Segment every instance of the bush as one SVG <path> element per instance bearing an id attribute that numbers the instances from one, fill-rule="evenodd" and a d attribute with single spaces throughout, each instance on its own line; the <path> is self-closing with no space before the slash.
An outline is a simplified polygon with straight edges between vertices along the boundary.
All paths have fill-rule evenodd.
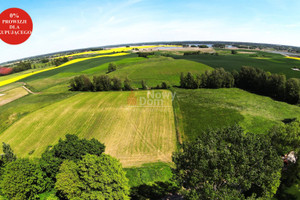
<path id="1" fill-rule="evenodd" d="M 53 64 L 56 66 L 58 66 L 68 61 L 69 59 L 67 57 L 64 57 L 60 58 L 54 59 Z"/>
<path id="2" fill-rule="evenodd" d="M 138 57 L 142 57 L 146 58 L 151 55 L 154 55 L 154 52 L 138 52 L 137 55 L 138 53 Z"/>
<path id="3" fill-rule="evenodd" d="M 117 68 L 116 64 L 114 63 L 109 63 L 108 69 L 108 73 L 115 71 Z"/>

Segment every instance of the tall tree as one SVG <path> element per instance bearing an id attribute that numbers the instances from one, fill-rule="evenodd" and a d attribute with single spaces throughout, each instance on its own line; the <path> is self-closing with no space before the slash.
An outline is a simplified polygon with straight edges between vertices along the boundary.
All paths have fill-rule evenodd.
<path id="1" fill-rule="evenodd" d="M 55 187 L 58 192 L 59 196 L 64 199 L 129 199 L 129 191 L 128 180 L 126 177 L 121 165 L 118 160 L 108 155 L 103 154 L 100 156 L 86 154 L 77 164 L 72 161 L 68 160 L 64 161 L 57 176 L 57 181 Z"/>
<path id="2" fill-rule="evenodd" d="M 300 103 L 300 80 L 295 78 L 290 78 L 292 79 L 288 79 L 288 81 L 286 83 L 286 99 L 288 103 L 295 104 Z"/>
<path id="3" fill-rule="evenodd" d="M 118 91 L 122 89 L 122 82 L 119 78 L 115 77 L 111 79 L 113 80 L 112 81 L 113 85 L 112 83 L 112 89 Z"/>
<path id="4" fill-rule="evenodd" d="M 245 134 L 240 126 L 234 126 L 216 131 L 209 131 L 205 133 L 200 137 L 194 141 L 184 143 L 181 150 L 173 154 L 173 160 L 176 166 L 174 172 L 178 180 L 187 191 L 186 199 L 239 199 L 253 196 L 271 199 L 276 192 L 280 182 L 280 174 L 283 163 L 280 157 L 272 147 L 269 139 L 260 135 L 249 133 Z"/>
<path id="5" fill-rule="evenodd" d="M 185 84 L 187 89 L 195 89 L 197 88 L 197 84 L 195 80 L 194 75 L 190 72 L 189 71 L 185 77 Z"/>
<path id="6" fill-rule="evenodd" d="M 1 155 L 1 163 L 4 164 L 11 162 L 16 160 L 16 155 L 14 154 L 12 149 L 9 144 L 7 144 L 3 142 L 2 145 L 3 143 L 3 153 L 5 153 Z"/>
<path id="7" fill-rule="evenodd" d="M 112 86 L 110 77 L 106 75 L 101 75 L 99 76 L 94 76 L 93 78 L 93 82 L 95 90 L 96 91 L 108 91 L 112 89 Z"/>
<path id="8" fill-rule="evenodd" d="M 143 90 L 147 90 L 148 88 L 145 81 L 143 79 L 141 82 L 142 88 Z"/>
<path id="9" fill-rule="evenodd" d="M 8 164 L 5 168 L 2 176 L 1 187 L 3 193 L 10 199 L 38 199 L 38 195 L 48 189 L 49 185 L 49 181 L 46 175 L 39 166 L 32 161 L 28 159 L 19 159 Z"/>
<path id="10" fill-rule="evenodd" d="M 299 144 L 300 144 L 300 121 L 295 121 L 290 123 L 282 125 L 277 125 L 272 128 L 267 136 L 271 138 L 272 144 L 275 148 L 277 150 L 278 154 L 285 157 L 293 153 L 296 159 L 296 163 L 290 160 L 285 160 L 285 166 L 282 172 L 281 183 L 278 191 L 276 195 L 277 199 L 298 199 L 300 192 L 300 163 L 299 158 L 300 148 Z"/>
<path id="11" fill-rule="evenodd" d="M 126 77 L 124 81 L 124 89 L 125 91 L 129 91 L 133 89 L 131 85 L 131 81 Z"/>
<path id="12" fill-rule="evenodd" d="M 65 140 L 60 139 L 58 143 L 52 147 L 48 147 L 42 155 L 40 161 L 42 168 L 53 181 L 55 181 L 55 176 L 59 169 L 59 167 L 64 160 L 70 160 L 77 161 L 81 159 L 83 155 L 89 154 L 96 155 L 100 155 L 104 152 L 105 148 L 104 144 L 100 143 L 98 140 L 94 139 L 89 140 L 83 139 L 79 139 L 78 136 L 67 134 Z"/>

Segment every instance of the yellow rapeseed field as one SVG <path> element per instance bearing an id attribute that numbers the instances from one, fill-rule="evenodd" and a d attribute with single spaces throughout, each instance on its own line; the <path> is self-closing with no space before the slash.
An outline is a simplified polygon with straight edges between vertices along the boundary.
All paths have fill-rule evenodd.
<path id="1" fill-rule="evenodd" d="M 123 52 L 132 50 L 134 48 L 140 49 L 149 48 L 166 47 L 182 47 L 178 45 L 150 45 L 148 46 L 138 46 L 122 47 L 114 48 L 105 50 L 93 51 L 88 51 L 79 53 L 71 54 L 64 56 L 56 57 L 58 58 L 65 57 L 69 57 L 82 55 L 91 54 L 99 54 L 116 53 Z"/>
<path id="2" fill-rule="evenodd" d="M 75 63 L 86 60 L 91 59 L 103 57 L 108 57 L 121 56 L 128 55 L 128 53 L 115 53 L 117 54 L 105 55 L 101 55 L 93 57 L 85 58 L 80 58 L 72 60 L 69 61 L 61 65 L 54 67 L 52 67 L 38 71 L 33 72 L 31 73 L 25 74 L 9 79 L 5 80 L 0 82 L 0 87 L 20 80 L 33 75 L 47 71 L 55 69 L 69 65 Z"/>
<path id="3" fill-rule="evenodd" d="M 293 57 L 287 56 L 287 58 L 293 59 L 300 60 L 300 58 L 298 57 Z"/>

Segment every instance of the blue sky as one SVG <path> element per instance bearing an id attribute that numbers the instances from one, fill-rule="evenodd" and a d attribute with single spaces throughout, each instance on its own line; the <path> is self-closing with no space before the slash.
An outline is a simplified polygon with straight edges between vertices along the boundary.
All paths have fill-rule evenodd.
<path id="1" fill-rule="evenodd" d="M 97 0 L 66 1 L 62 0 L 0 0 L 0 13 L 8 8 L 15 7 L 21 8 L 31 15 L 33 22 L 33 32 L 30 38 L 24 43 L 20 45 L 8 45 L 0 40 L 0 62 L 36 55 L 58 51 L 114 44 L 159 41 L 208 40 L 212 41 L 216 40 L 229 41 L 259 42 L 300 46 L 300 0 L 189 0 Z"/>

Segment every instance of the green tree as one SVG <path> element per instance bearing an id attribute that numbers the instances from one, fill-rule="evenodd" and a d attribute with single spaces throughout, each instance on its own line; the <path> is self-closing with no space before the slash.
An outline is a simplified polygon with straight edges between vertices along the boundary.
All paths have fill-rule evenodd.
<path id="1" fill-rule="evenodd" d="M 275 148 L 277 151 L 279 155 L 284 155 L 292 151 L 299 152 L 300 152 L 300 145 L 299 147 L 300 141 L 300 123 L 299 121 L 295 121 L 288 124 L 285 124 L 277 125 L 271 128 L 268 135 L 271 139 L 272 144 Z"/>
<path id="2" fill-rule="evenodd" d="M 42 155 L 40 161 L 42 169 L 46 172 L 48 177 L 55 181 L 55 177 L 59 169 L 59 167 L 64 160 L 70 160 L 77 161 L 81 159 L 83 155 L 89 154 L 96 155 L 100 155 L 104 152 L 105 148 L 104 144 L 100 143 L 98 140 L 94 139 L 89 140 L 83 139 L 79 139 L 78 136 L 74 135 L 67 134 L 65 140 L 60 139 L 57 145 L 52 146 L 54 147 L 49 146 Z"/>
<path id="3" fill-rule="evenodd" d="M 73 91 L 92 91 L 93 89 L 93 85 L 90 79 L 85 75 L 79 75 L 81 76 L 77 76 L 70 80 L 70 90 Z"/>
<path id="4" fill-rule="evenodd" d="M 211 88 L 230 88 L 234 86 L 234 79 L 231 73 L 227 72 L 222 68 L 218 68 L 212 71 L 213 72 L 208 73 L 207 84 L 206 82 L 206 87 Z"/>
<path id="5" fill-rule="evenodd" d="M 285 75 L 273 74 L 268 78 L 268 83 L 270 96 L 277 99 L 284 100 L 285 96 L 286 77 Z"/>
<path id="6" fill-rule="evenodd" d="M 286 83 L 286 98 L 287 102 L 292 104 L 296 104 L 300 102 L 300 80 L 295 78 L 290 78 L 292 79 L 288 79 L 288 81 Z"/>
<path id="7" fill-rule="evenodd" d="M 300 192 L 300 163 L 299 159 L 300 145 L 299 147 L 300 141 L 300 121 L 295 121 L 288 124 L 274 126 L 270 131 L 268 135 L 271 138 L 272 144 L 276 149 L 279 155 L 283 156 L 288 154 L 293 151 L 297 158 L 296 163 L 290 162 L 286 163 L 285 167 L 282 172 L 281 183 L 278 191 L 276 197 L 279 199 L 298 199 Z"/>
<path id="8" fill-rule="evenodd" d="M 161 89 L 168 89 L 169 87 L 169 86 L 166 82 L 162 82 L 161 87 Z"/>
<path id="9" fill-rule="evenodd" d="M 186 86 L 185 77 L 183 72 L 181 72 L 180 77 L 180 87 L 182 88 L 186 88 Z"/>
<path id="10" fill-rule="evenodd" d="M 141 82 L 142 88 L 143 90 L 147 90 L 148 88 L 145 81 L 143 79 Z"/>
<path id="11" fill-rule="evenodd" d="M 115 71 L 117 68 L 116 64 L 114 63 L 109 63 L 108 68 L 108 73 Z"/>
<path id="12" fill-rule="evenodd" d="M 3 154 L 1 156 L 0 167 L 1 167 L 6 164 L 16 160 L 16 155 L 14 154 L 12 149 L 9 144 L 7 144 L 3 142 L 2 145 L 3 143 Z"/>
<path id="13" fill-rule="evenodd" d="M 197 88 L 197 84 L 195 80 L 194 75 L 190 72 L 189 71 L 185 77 L 185 84 L 187 89 L 195 89 Z"/>
<path id="14" fill-rule="evenodd" d="M 113 80 L 112 81 L 113 85 L 112 83 L 112 89 L 118 91 L 120 91 L 122 88 L 122 82 L 119 78 L 115 77 L 111 79 Z"/>
<path id="15" fill-rule="evenodd" d="M 118 160 L 108 155 L 104 154 L 100 156 L 86 154 L 82 160 L 78 161 L 77 164 L 72 161 L 65 160 L 61 167 L 60 171 L 57 175 L 57 181 L 55 185 L 55 188 L 61 198 L 72 199 L 129 199 L 129 191 L 128 180 L 126 177 L 121 165 Z"/>
<path id="16" fill-rule="evenodd" d="M 195 141 L 184 143 L 181 150 L 173 154 L 173 160 L 176 166 L 174 173 L 181 184 L 187 191 L 186 199 L 240 199 L 240 197 L 261 197 L 269 199 L 275 194 L 280 183 L 281 170 L 283 163 L 280 157 L 271 145 L 270 140 L 266 137 L 250 133 L 245 134 L 240 126 L 234 126 L 216 131 L 209 131 L 203 134 Z"/>
<path id="17" fill-rule="evenodd" d="M 110 77 L 106 75 L 102 75 L 98 76 L 94 76 L 93 79 L 93 83 L 95 91 L 108 91 L 112 89 L 112 86 Z"/>
<path id="18" fill-rule="evenodd" d="M 19 159 L 10 163 L 4 168 L 4 172 L 2 176 L 1 187 L 3 192 L 8 198 L 13 199 L 21 199 L 19 200 L 28 199 L 38 199 L 38 195 L 48 189 L 49 181 L 46 175 L 39 166 L 32 161 L 28 159 Z"/>
<path id="19" fill-rule="evenodd" d="M 126 79 L 124 81 L 124 89 L 125 91 L 129 91 L 133 89 L 131 85 L 131 81 L 126 77 Z"/>

